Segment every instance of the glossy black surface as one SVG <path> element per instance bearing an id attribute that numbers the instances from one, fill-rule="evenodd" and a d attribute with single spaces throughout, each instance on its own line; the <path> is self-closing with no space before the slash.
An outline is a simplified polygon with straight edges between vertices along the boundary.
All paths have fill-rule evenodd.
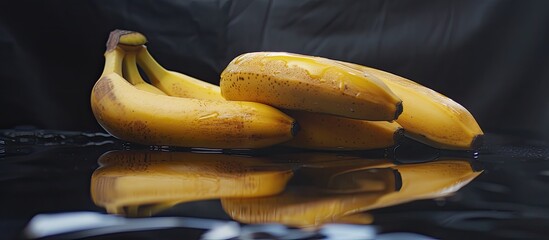
<path id="1" fill-rule="evenodd" d="M 122 177 L 142 175 L 155 181 L 166 177 L 164 166 L 179 166 L 169 176 L 186 176 L 204 187 L 188 189 L 171 199 L 172 207 L 156 207 L 169 185 L 159 184 L 148 203 L 119 207 L 117 218 L 128 220 L 127 226 L 137 226 L 133 220 L 155 219 L 176 220 L 174 227 L 116 232 L 116 227 L 108 234 L 74 232 L 47 238 L 128 239 L 194 239 L 204 235 L 209 228 L 205 224 L 195 228 L 188 224 L 195 220 L 220 220 L 224 223 L 235 223 L 241 238 L 270 238 L 284 236 L 290 239 L 328 238 L 330 231 L 371 232 L 380 239 L 420 239 L 424 237 L 450 239 L 493 238 L 545 238 L 549 227 L 549 145 L 545 142 L 492 134 L 487 135 L 483 147 L 477 152 L 443 152 L 411 142 L 405 143 L 395 150 L 346 153 L 314 153 L 282 148 L 276 148 L 257 151 L 232 151 L 214 152 L 210 150 L 139 146 L 121 142 L 106 135 L 32 130 L 1 130 L 0 135 L 0 205 L 2 209 L 0 221 L 1 231 L 6 239 L 31 237 L 23 231 L 32 218 L 38 214 L 93 212 L 112 217 L 96 195 L 105 194 L 116 200 L 123 199 L 120 194 L 106 191 L 109 185 L 94 185 L 101 176 Z M 251 197 L 250 184 L 244 184 L 243 175 L 277 171 L 289 181 L 277 183 L 270 178 L 270 184 L 279 184 L 283 191 L 269 190 L 261 197 Z M 452 194 L 437 196 L 432 192 L 420 194 L 419 186 L 428 185 L 447 177 L 450 182 L 435 190 Z M 472 181 L 463 186 L 451 184 L 451 173 L 459 170 Z M 346 201 L 358 203 L 347 208 L 333 206 Z M 222 186 L 204 195 L 207 186 Z M 236 196 L 227 186 L 243 189 Z M 228 185 L 218 185 L 231 179 L 239 179 Z M 307 214 L 317 214 L 313 221 L 307 219 Z M 140 200 L 132 194 L 128 199 Z M 260 189 L 266 182 L 254 186 Z M 425 171 L 424 175 L 410 173 Z M 455 183 L 462 181 L 457 177 Z"/>

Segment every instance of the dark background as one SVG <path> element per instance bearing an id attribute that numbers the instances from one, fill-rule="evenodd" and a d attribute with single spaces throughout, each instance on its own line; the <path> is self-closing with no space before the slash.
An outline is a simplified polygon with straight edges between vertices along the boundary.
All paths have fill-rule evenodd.
<path id="1" fill-rule="evenodd" d="M 435 1 L 298 1 L 288 0 L 266 1 L 80 1 L 57 0 L 53 1 L 15 1 L 0 3 L 0 129 L 26 125 L 49 129 L 68 130 L 101 131 L 92 114 L 89 105 L 89 94 L 102 69 L 105 44 L 110 31 L 117 28 L 140 31 L 149 38 L 148 47 L 155 58 L 167 68 L 215 83 L 219 83 L 219 74 L 230 60 L 239 54 L 252 51 L 284 51 L 315 55 L 358 63 L 388 71 L 416 81 L 448 96 L 469 109 L 486 132 L 507 133 L 549 140 L 549 101 L 545 94 L 549 89 L 549 1 Z"/>

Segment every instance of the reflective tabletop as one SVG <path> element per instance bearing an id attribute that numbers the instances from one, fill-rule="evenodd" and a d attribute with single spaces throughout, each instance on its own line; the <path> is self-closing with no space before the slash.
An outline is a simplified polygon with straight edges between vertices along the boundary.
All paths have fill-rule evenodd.
<path id="1" fill-rule="evenodd" d="M 0 153 L 1 229 L 7 239 L 300 239 L 393 239 L 546 238 L 549 225 L 549 143 L 505 135 L 487 134 L 483 147 L 477 151 L 445 151 L 431 148 L 407 139 L 394 148 L 359 152 L 307 151 L 280 147 L 257 150 L 190 149 L 159 146 L 143 146 L 123 142 L 102 133 L 65 132 L 30 129 L 0 130 Z"/>

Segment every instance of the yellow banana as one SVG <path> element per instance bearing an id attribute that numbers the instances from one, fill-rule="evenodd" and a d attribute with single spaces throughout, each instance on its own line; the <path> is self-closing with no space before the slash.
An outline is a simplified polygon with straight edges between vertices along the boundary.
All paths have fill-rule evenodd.
<path id="1" fill-rule="evenodd" d="M 290 165 L 274 164 L 266 159 L 254 157 L 254 158 L 222 154 L 205 154 L 186 152 L 133 151 L 112 151 L 104 154 L 98 160 L 100 167 L 94 171 L 91 180 L 91 195 L 95 204 L 106 208 L 109 213 L 124 213 L 130 215 L 149 215 L 179 203 L 199 200 L 216 199 L 222 197 L 255 197 L 273 195 L 281 192 L 293 174 Z"/>
<path id="2" fill-rule="evenodd" d="M 275 52 L 257 52 L 240 55 L 230 62 L 221 75 L 220 87 L 223 97 L 229 100 L 253 101 L 267 104 L 281 108 L 331 114 L 357 119 L 368 120 L 383 120 L 390 121 L 396 119 L 402 111 L 402 101 L 382 82 L 374 76 L 366 76 L 356 69 L 347 67 L 329 59 L 296 54 Z"/>
<path id="3" fill-rule="evenodd" d="M 171 96 L 202 99 L 225 100 L 220 94 L 220 90 L 217 86 L 181 73 L 173 71 L 169 71 L 162 67 L 150 54 L 148 50 L 145 46 L 141 46 L 138 52 L 138 63 L 139 65 L 149 77 L 153 85 Z"/>
<path id="4" fill-rule="evenodd" d="M 419 141 L 439 148 L 456 149 L 467 149 L 478 148 L 482 143 L 483 132 L 471 113 L 461 105 L 449 98 L 433 90 L 412 81 L 396 75 L 376 69 L 363 66 L 356 64 L 344 62 L 340 63 L 354 68 L 363 72 L 365 75 L 374 76 L 381 80 L 395 93 L 402 99 L 406 107 L 401 115 L 396 121 L 404 128 L 407 135 Z"/>
<path id="5" fill-rule="evenodd" d="M 141 90 L 161 95 L 166 95 L 164 92 L 144 81 L 141 76 L 137 68 L 136 61 L 136 53 L 133 51 L 128 51 L 123 59 L 123 75 L 125 79 L 137 88 Z"/>
<path id="6" fill-rule="evenodd" d="M 286 113 L 297 121 L 300 125 L 300 130 L 293 139 L 283 145 L 302 148 L 322 150 L 364 150 L 386 148 L 395 145 L 396 141 L 402 134 L 402 128 L 397 122 L 375 121 L 371 121 L 352 119 L 326 114 L 287 110 Z"/>
<path id="7" fill-rule="evenodd" d="M 147 75 L 154 86 L 171 96 L 202 99 L 221 100 L 226 100 L 220 95 L 220 90 L 217 86 L 181 73 L 167 70 L 160 65 L 150 54 L 146 46 L 142 46 L 136 51 L 138 52 L 137 59 L 139 65 Z"/>
<path id="8" fill-rule="evenodd" d="M 267 105 L 252 102 L 207 100 L 164 96 L 140 90 L 129 83 L 121 76 L 122 60 L 125 53 L 117 44 L 111 44 L 116 40 L 109 39 L 108 49 L 105 54 L 105 67 L 101 77 L 96 83 L 91 93 L 91 107 L 98 123 L 108 132 L 117 138 L 143 144 L 181 146 L 190 147 L 225 148 L 257 148 L 269 146 L 287 141 L 297 132 L 297 124 L 293 119 L 276 109 Z"/>

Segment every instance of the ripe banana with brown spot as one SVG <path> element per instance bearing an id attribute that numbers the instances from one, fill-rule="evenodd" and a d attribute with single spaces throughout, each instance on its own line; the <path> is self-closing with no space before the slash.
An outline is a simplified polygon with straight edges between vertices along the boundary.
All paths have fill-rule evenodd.
<path id="1" fill-rule="evenodd" d="M 329 59 L 289 53 L 275 52 L 257 52 L 240 55 L 230 62 L 221 75 L 220 87 L 222 96 L 229 100 L 254 101 L 286 109 L 323 113 L 364 120 L 379 120 L 390 121 L 396 119 L 402 111 L 402 101 L 382 82 L 374 76 L 366 76 L 358 70 L 339 64 L 335 61 Z"/>
<path id="2" fill-rule="evenodd" d="M 105 65 L 102 75 L 93 88 L 90 101 L 93 113 L 99 124 L 108 132 L 118 138 L 128 141 L 151 145 L 165 145 L 189 147 L 224 148 L 262 148 L 290 140 L 297 130 L 297 124 L 293 119 L 275 108 L 260 103 L 236 101 L 195 99 L 166 96 L 155 94 L 138 89 L 122 77 L 122 63 L 125 51 L 112 42 L 121 38 L 116 36 L 109 39 L 108 48 L 105 54 Z"/>
<path id="3" fill-rule="evenodd" d="M 340 62 L 341 64 L 352 67 L 363 72 L 365 75 L 374 76 L 382 81 L 396 94 L 402 99 L 405 105 L 404 111 L 396 121 L 404 128 L 407 135 L 416 140 L 438 148 L 455 149 L 472 149 L 480 147 L 484 133 L 470 112 L 460 104 L 445 96 L 435 91 L 410 80 L 384 71 L 356 64 L 344 62 Z"/>

